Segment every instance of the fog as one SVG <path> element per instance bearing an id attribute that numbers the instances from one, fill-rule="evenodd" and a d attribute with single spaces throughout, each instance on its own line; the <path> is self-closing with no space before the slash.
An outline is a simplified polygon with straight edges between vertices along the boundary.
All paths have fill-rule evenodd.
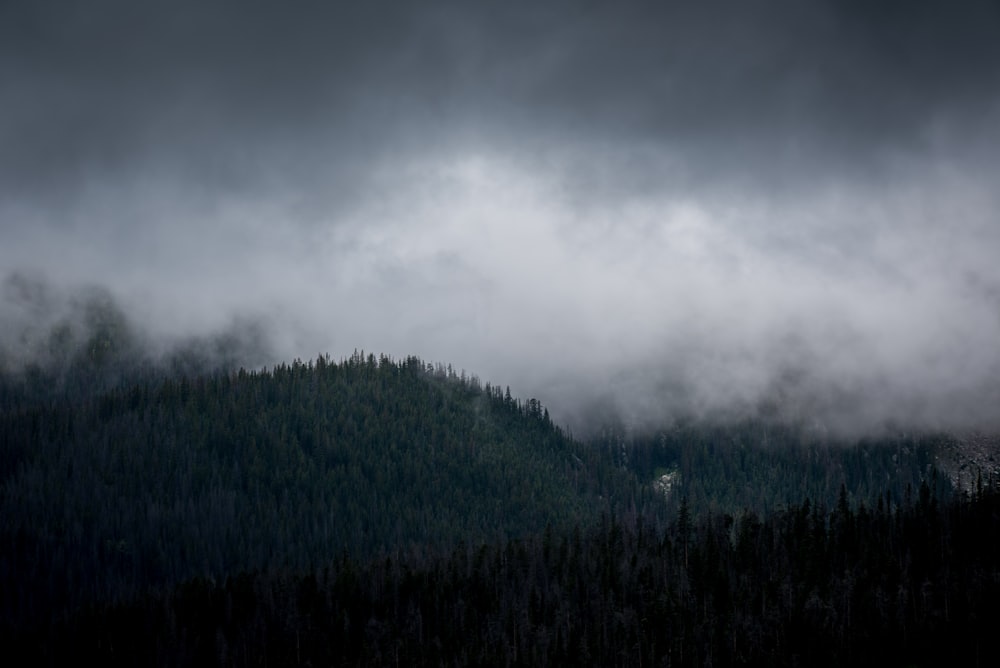
<path id="1" fill-rule="evenodd" d="M 584 430 L 595 416 L 618 412 L 629 424 L 654 426 L 679 416 L 768 414 L 854 434 L 888 427 L 998 430 L 1000 421 L 1000 8 L 995 2 L 893 2 L 457 3 L 425 3 L 251 3 L 7 2 L 0 7 L 0 274 L 37 277 L 57 295 L 102 285 L 153 345 L 245 326 L 267 334 L 270 361 L 349 355 L 356 349 L 446 363 L 543 401 L 558 420 Z M 33 318 L 6 290 L 1 313 L 7 338 Z"/>

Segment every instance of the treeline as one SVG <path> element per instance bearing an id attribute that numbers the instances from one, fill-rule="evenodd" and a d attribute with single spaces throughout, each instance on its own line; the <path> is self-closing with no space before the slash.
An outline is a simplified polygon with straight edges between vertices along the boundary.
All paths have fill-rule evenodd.
<path id="1" fill-rule="evenodd" d="M 0 622 L 16 627 L 73 613 L 82 605 L 129 600 L 149 589 L 197 577 L 221 580 L 240 571 L 302 571 L 342 553 L 358 559 L 394 551 L 448 551 L 459 539 L 479 543 L 531 535 L 551 523 L 558 528 L 591 524 L 614 504 L 646 505 L 656 501 L 651 491 L 638 487 L 630 476 L 562 432 L 537 400 L 515 400 L 508 391 L 412 358 L 397 360 L 359 353 L 336 364 L 325 357 L 259 371 L 157 378 L 74 399 L 58 398 L 9 404 L 0 417 Z"/>
<path id="2" fill-rule="evenodd" d="M 924 485 L 899 501 L 881 498 L 874 507 L 848 504 L 846 490 L 830 511 L 806 501 L 769 516 L 709 514 L 694 522 L 685 503 L 669 525 L 660 531 L 640 516 L 606 515 L 594 530 L 552 531 L 487 545 L 460 544 L 447 555 L 423 557 L 398 553 L 366 563 L 343 557 L 304 575 L 245 574 L 214 582 L 201 579 L 121 605 L 96 609 L 68 620 L 45 634 L 15 639 L 34 665 L 94 660 L 103 665 L 290 665 L 691 666 L 994 665 L 994 636 L 1000 622 L 1000 496 L 994 488 L 942 502 Z"/>

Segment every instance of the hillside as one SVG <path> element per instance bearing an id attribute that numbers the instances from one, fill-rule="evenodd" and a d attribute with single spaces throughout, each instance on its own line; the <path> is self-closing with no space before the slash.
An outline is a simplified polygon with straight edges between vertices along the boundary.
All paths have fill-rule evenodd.
<path id="1" fill-rule="evenodd" d="M 85 654 L 109 663 L 250 664 L 256 656 L 282 666 L 304 662 L 473 662 L 630 664 L 662 660 L 697 666 L 708 651 L 725 664 L 753 660 L 776 664 L 891 656 L 883 637 L 917 658 L 938 640 L 958 637 L 978 657 L 996 576 L 994 439 L 901 431 L 847 443 L 759 416 L 730 421 L 680 420 L 643 433 L 613 422 L 577 440 L 555 422 L 540 402 L 422 359 L 364 355 L 242 369 L 265 346 L 253 329 L 179 342 L 156 349 L 104 292 L 74 295 L 57 317 L 25 317 L 6 332 L 0 363 L 0 639 L 54 666 Z M 17 308 L 40 313 L 46 299 L 29 290 Z M 669 492 L 654 483 L 667 476 Z"/>
<path id="2" fill-rule="evenodd" d="M 337 363 L 324 356 L 265 369 L 191 372 L 183 364 L 130 364 L 118 352 L 121 329 L 103 329 L 109 353 L 94 359 L 74 352 L 67 370 L 54 365 L 0 378 L 0 641 L 44 664 L 59 665 L 82 655 L 110 665 L 216 663 L 222 665 L 329 663 L 470 663 L 635 665 L 640 661 L 700 665 L 711 655 L 722 664 L 835 665 L 865 656 L 889 661 L 897 647 L 911 661 L 952 639 L 962 643 L 964 659 L 976 661 L 995 616 L 997 538 L 995 481 L 987 476 L 967 494 L 935 465 L 954 450 L 954 438 L 900 434 L 848 444 L 815 438 L 797 427 L 758 420 L 727 423 L 681 422 L 644 436 L 613 425 L 580 442 L 556 425 L 541 403 L 436 364 L 357 353 Z M 673 482 L 669 494 L 652 484 L 666 472 Z"/>
<path id="3" fill-rule="evenodd" d="M 266 370 L 163 378 L 123 384 L 116 389 L 81 399 L 38 401 L 13 405 L 0 414 L 0 572 L 4 580 L 3 618 L 9 623 L 75 608 L 90 601 L 124 600 L 154 586 L 197 577 L 216 579 L 244 571 L 305 570 L 342 554 L 357 557 L 446 549 L 458 542 L 501 541 L 542 531 L 548 524 L 560 531 L 593 523 L 612 497 L 623 502 L 637 494 L 655 498 L 651 491 L 634 486 L 628 475 L 563 433 L 536 400 L 521 402 L 507 392 L 412 358 L 398 361 L 359 354 L 336 364 L 325 357 Z"/>
<path id="4" fill-rule="evenodd" d="M 674 512 L 684 497 L 695 514 L 711 512 L 736 514 L 748 510 L 767 515 L 808 499 L 829 509 L 835 505 L 843 485 L 852 504 L 866 503 L 870 508 L 883 496 L 898 499 L 914 495 L 923 482 L 931 484 L 937 494 L 947 497 L 959 488 L 951 472 L 958 462 L 964 462 L 966 482 L 975 480 L 976 465 L 948 434 L 892 432 L 860 439 L 821 437 L 799 426 L 759 418 L 728 421 L 679 421 L 656 431 L 629 433 L 621 428 L 608 427 L 590 440 L 591 445 L 644 481 L 657 481 L 666 475 L 671 482 L 668 502 Z M 989 469 L 982 469 L 983 480 L 989 480 Z"/>

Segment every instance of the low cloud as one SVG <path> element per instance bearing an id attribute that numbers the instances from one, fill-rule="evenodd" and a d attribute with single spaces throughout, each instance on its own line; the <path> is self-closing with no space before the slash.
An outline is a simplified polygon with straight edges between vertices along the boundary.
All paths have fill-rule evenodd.
<path id="1" fill-rule="evenodd" d="M 0 23 L 0 72 L 12 103 L 0 109 L 0 272 L 40 277 L 57 292 L 102 285 L 152 342 L 204 337 L 248 321 L 271 342 L 266 361 L 367 350 L 449 363 L 547 403 L 556 418 L 585 429 L 598 404 L 641 426 L 683 415 L 773 414 L 842 431 L 863 432 L 894 424 L 929 428 L 1000 429 L 1000 272 L 993 256 L 1000 245 L 1000 166 L 992 148 L 1000 139 L 1000 18 L 993 3 L 909 3 L 902 14 L 891 3 L 775 2 L 771 13 L 717 3 L 608 6 L 571 2 L 530 9 L 434 2 L 420 9 L 355 10 L 307 4 L 292 11 L 251 2 L 239 15 L 194 3 L 181 11 L 124 9 L 128 3 L 97 2 L 85 13 L 14 2 Z"/>

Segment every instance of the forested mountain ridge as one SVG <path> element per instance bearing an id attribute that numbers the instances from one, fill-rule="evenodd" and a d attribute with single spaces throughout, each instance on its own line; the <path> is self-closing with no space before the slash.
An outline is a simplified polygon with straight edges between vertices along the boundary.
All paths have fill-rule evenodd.
<path id="1" fill-rule="evenodd" d="M 549 665 L 553 663 L 628 665 L 666 660 L 673 664 L 833 665 L 892 659 L 891 644 L 914 661 L 950 637 L 964 643 L 961 657 L 978 661 L 998 590 L 995 480 L 987 476 L 969 493 L 956 494 L 934 467 L 942 437 L 905 435 L 844 445 L 810 440 L 794 427 L 755 420 L 722 424 L 682 422 L 646 436 L 611 427 L 582 442 L 569 436 L 539 403 L 440 365 L 359 353 L 336 363 L 325 356 L 264 369 L 187 373 L 181 368 L 123 366 L 88 389 L 79 368 L 67 376 L 81 382 L 45 389 L 41 368 L 32 379 L 3 377 L 0 454 L 0 640 L 53 666 L 80 655 L 117 665 L 215 663 L 227 665 L 326 663 L 364 663 Z M 678 473 L 677 486 L 668 499 L 650 483 L 664 468 Z"/>
<path id="2" fill-rule="evenodd" d="M 175 583 L 195 576 L 215 578 L 250 570 L 302 570 L 342 553 L 361 558 L 382 553 L 444 549 L 458 541 L 497 541 L 541 531 L 550 524 L 561 530 L 592 522 L 611 501 L 639 503 L 632 495 L 655 496 L 553 424 L 540 402 L 516 400 L 506 391 L 411 357 L 400 361 L 358 353 L 336 364 L 325 357 L 264 370 L 162 378 L 126 384 L 95 396 L 17 404 L 0 414 L 0 483 L 2 514 L 0 561 L 7 588 L 3 613 L 8 622 L 78 606 L 89 601 L 127 599 L 151 585 Z"/>
<path id="3" fill-rule="evenodd" d="M 576 439 L 555 423 L 541 403 L 438 364 L 359 353 L 337 362 L 326 356 L 269 367 L 243 367 L 261 348 L 253 331 L 189 340 L 156 353 L 109 296 L 98 291 L 78 299 L 61 318 L 41 318 L 0 349 L 0 627 L 0 641 L 54 666 L 81 655 L 118 665 L 215 663 L 229 665 L 325 663 L 496 664 L 512 665 L 673 663 L 801 665 L 892 659 L 889 642 L 917 660 L 943 637 L 966 642 L 963 658 L 979 660 L 998 584 L 994 439 L 900 432 L 845 443 L 757 416 L 728 421 L 680 420 L 645 433 L 615 423 Z M 665 473 L 674 481 L 668 496 L 652 484 Z M 30 312 L 45 300 L 30 291 L 22 305 Z"/>

